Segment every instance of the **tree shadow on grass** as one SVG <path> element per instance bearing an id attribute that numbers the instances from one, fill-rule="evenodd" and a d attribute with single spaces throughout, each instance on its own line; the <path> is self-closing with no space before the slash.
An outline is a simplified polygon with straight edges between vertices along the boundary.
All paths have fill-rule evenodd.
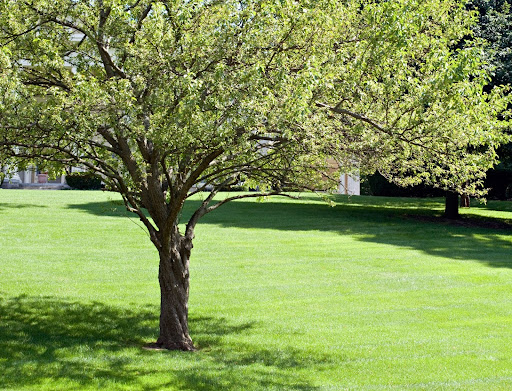
<path id="1" fill-rule="evenodd" d="M 33 204 L 23 204 L 5 203 L 0 203 L 0 211 L 6 209 L 18 209 L 37 208 L 47 208 L 49 207 L 45 205 Z"/>
<path id="2" fill-rule="evenodd" d="M 343 202 L 332 208 L 322 204 L 277 202 L 267 203 L 240 203 L 236 205 L 226 205 L 225 214 L 213 214 L 205 216 L 204 223 L 215 224 L 225 227 L 238 227 L 283 230 L 336 232 L 342 235 L 350 235 L 358 241 L 391 245 L 398 249 L 403 248 L 418 250 L 427 254 L 458 260 L 478 261 L 493 267 L 501 267 L 512 268 L 512 229 L 506 229 L 508 223 L 500 219 L 485 218 L 489 226 L 479 226 L 483 219 L 479 217 L 462 219 L 462 222 L 454 222 L 441 218 L 441 211 L 430 208 L 426 208 L 412 202 L 397 207 L 397 202 L 385 205 L 360 203 L 356 201 L 352 203 Z M 359 254 L 354 254 L 355 259 Z M 492 228 L 493 225 L 500 228 Z"/>
<path id="3" fill-rule="evenodd" d="M 484 219 L 480 216 L 470 216 L 454 223 L 441 217 L 443 204 L 438 201 L 430 199 L 372 199 L 368 197 L 337 197 L 338 204 L 333 208 L 318 202 L 299 203 L 276 201 L 266 203 L 238 202 L 225 205 L 223 212 L 206 215 L 202 223 L 231 227 L 302 231 L 336 232 L 341 235 L 350 235 L 357 240 L 364 242 L 392 245 L 398 249 L 403 248 L 418 250 L 427 254 L 457 260 L 477 261 L 493 267 L 512 268 L 512 229 L 506 229 L 508 222 L 501 219 L 485 218 L 485 224 L 481 225 Z M 353 254 L 355 259 L 359 254 Z"/>
<path id="4" fill-rule="evenodd" d="M 149 352 L 142 349 L 143 344 L 154 339 L 158 328 L 158 313 L 156 308 L 140 309 L 133 311 L 96 302 L 87 304 L 62 300 L 51 297 L 32 297 L 28 296 L 0 297 L 0 389 L 37 388 L 44 385 L 51 389 L 112 387 L 116 389 L 145 390 L 157 390 L 171 388 L 183 390 L 220 390 L 258 389 L 307 390 L 315 388 L 294 378 L 292 369 L 299 369 L 312 364 L 315 358 L 306 359 L 303 351 L 287 349 L 274 351 L 252 346 L 231 346 L 222 341 L 226 335 L 250 332 L 253 323 L 231 324 L 224 319 L 209 317 L 190 317 L 191 332 L 196 342 L 202 349 L 195 353 L 173 352 Z M 152 376 L 149 385 L 140 376 Z M 52 386 L 54 380 L 65 386 Z M 183 365 L 172 365 L 177 359 Z"/>
<path id="5" fill-rule="evenodd" d="M 297 202 L 283 201 L 277 198 L 267 202 L 254 202 L 243 200 L 228 203 L 218 210 L 205 216 L 200 223 L 229 227 L 300 231 L 327 231 L 336 232 L 342 235 L 352 235 L 361 241 L 392 245 L 402 248 L 416 249 L 431 255 L 460 260 L 475 260 L 494 267 L 512 268 L 512 229 L 508 229 L 508 220 L 468 216 L 459 223 L 440 218 L 442 203 L 433 199 L 394 199 L 363 197 L 336 197 L 337 205 L 333 208 L 324 203 L 316 196 L 305 196 L 306 202 Z M 69 206 L 97 215 L 127 216 L 121 205 L 109 203 L 89 203 Z M 183 222 L 199 206 L 200 201 L 190 200 L 185 206 L 183 213 Z"/>

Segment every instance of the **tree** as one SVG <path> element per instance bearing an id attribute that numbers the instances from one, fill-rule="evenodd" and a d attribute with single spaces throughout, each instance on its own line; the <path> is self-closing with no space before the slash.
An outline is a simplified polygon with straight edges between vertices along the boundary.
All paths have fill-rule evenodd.
<path id="1" fill-rule="evenodd" d="M 512 56 L 511 46 L 512 42 L 512 34 L 510 30 L 512 19 L 510 12 L 510 7 L 507 1 L 501 0 L 497 1 L 493 0 L 470 0 L 466 6 L 469 9 L 477 11 L 478 22 L 473 26 L 473 34 L 462 41 L 461 45 L 475 39 L 481 39 L 485 40 L 485 56 L 488 62 L 487 66 L 490 71 L 490 78 L 489 82 L 485 88 L 489 90 L 495 86 L 504 85 L 510 85 L 512 73 L 510 73 Z M 445 197 L 445 209 L 444 216 L 451 219 L 459 218 L 459 206 L 466 207 L 470 206 L 468 192 L 460 193 L 460 204 L 459 201 L 459 193 L 452 190 L 447 190 Z M 506 144 L 497 149 L 497 151 L 501 162 L 509 160 L 510 150 L 510 144 Z M 492 166 L 485 176 L 492 172 Z"/>
<path id="2" fill-rule="evenodd" d="M 0 150 L 3 155 L 53 164 L 54 170 L 64 165 L 80 165 L 101 175 L 110 190 L 120 193 L 128 210 L 138 215 L 158 251 L 161 298 L 160 334 L 155 346 L 170 349 L 194 350 L 188 329 L 189 264 L 195 226 L 201 217 L 233 199 L 280 194 L 282 188 L 308 189 L 335 187 L 338 176 L 327 163 L 327 157 L 334 157 L 344 169 L 379 170 L 399 184 L 423 183 L 475 193 L 486 168 L 494 163 L 496 146 L 502 141 L 500 113 L 506 103 L 500 90 L 482 91 L 488 79 L 481 58 L 481 48 L 476 45 L 455 51 L 451 44 L 470 32 L 473 19 L 458 1 L 405 1 L 388 2 L 292 1 L 38 0 L 0 0 L 0 41 L 3 65 L 0 104 Z M 203 199 L 181 233 L 178 226 L 185 200 L 199 193 Z M 237 183 L 258 187 L 260 191 L 214 199 L 221 189 Z"/>
<path id="3" fill-rule="evenodd" d="M 492 78 L 488 86 L 510 84 L 512 80 L 512 13 L 511 4 L 504 0 L 473 0 L 469 2 L 469 7 L 476 9 L 478 12 L 478 22 L 474 27 L 474 36 L 485 39 L 488 43 L 486 51 L 487 55 L 490 59 L 490 63 L 492 67 Z"/>
<path id="4" fill-rule="evenodd" d="M 512 85 L 512 11 L 510 2 L 502 0 L 497 1 L 483 0 L 474 0 L 469 3 L 469 6 L 478 10 L 479 16 L 478 22 L 473 28 L 475 36 L 486 40 L 487 44 L 486 51 L 491 68 L 491 79 L 488 88 L 498 85 Z M 501 146 L 498 150 L 500 162 L 496 169 L 488 172 L 488 185 L 495 187 L 494 192 L 494 196 L 506 197 L 506 190 L 507 184 L 503 183 L 512 175 L 512 142 Z M 495 188 L 501 188 L 501 192 Z"/>

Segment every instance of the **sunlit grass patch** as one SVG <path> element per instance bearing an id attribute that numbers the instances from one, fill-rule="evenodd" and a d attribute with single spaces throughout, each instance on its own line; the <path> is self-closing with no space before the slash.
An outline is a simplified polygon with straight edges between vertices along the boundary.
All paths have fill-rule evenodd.
<path id="1" fill-rule="evenodd" d="M 129 218 L 115 195 L 101 192 L 46 192 L 13 190 L 0 193 L 0 389 L 29 390 L 109 389 L 116 390 L 263 390 L 508 389 L 512 387 L 512 234 L 509 230 L 451 224 L 438 218 L 444 207 L 441 199 L 416 200 L 368 197 L 335 197 L 336 207 L 329 207 L 319 197 L 307 196 L 301 201 L 277 198 L 264 202 L 240 201 L 229 204 L 210 215 L 198 226 L 191 264 L 190 328 L 198 353 L 144 351 L 142 345 L 155 339 L 158 331 L 157 253 L 135 219 Z M 461 211 L 465 215 L 505 222 L 512 218 L 510 203 L 490 203 Z M 184 215 L 199 201 L 191 201 Z"/>

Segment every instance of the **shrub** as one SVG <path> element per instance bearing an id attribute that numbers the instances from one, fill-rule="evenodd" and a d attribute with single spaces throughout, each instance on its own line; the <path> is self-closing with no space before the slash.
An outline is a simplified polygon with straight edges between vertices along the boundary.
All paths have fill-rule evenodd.
<path id="1" fill-rule="evenodd" d="M 80 172 L 78 173 L 72 173 L 66 176 L 66 181 L 69 186 L 74 189 L 81 190 L 97 190 L 102 188 L 101 179 L 96 175 L 92 173 L 88 172 Z"/>
<path id="2" fill-rule="evenodd" d="M 512 169 L 504 167 L 498 167 L 495 169 L 489 170 L 485 182 L 485 186 L 489 189 L 488 198 L 494 199 L 498 199 L 503 200 L 511 198 L 512 178 Z"/>
<path id="3" fill-rule="evenodd" d="M 363 178 L 363 185 L 361 191 L 362 194 L 378 196 L 399 197 L 440 197 L 444 196 L 444 191 L 424 185 L 420 185 L 408 187 L 400 187 L 395 184 L 390 182 L 379 173 L 375 173 L 375 174 L 367 176 Z"/>

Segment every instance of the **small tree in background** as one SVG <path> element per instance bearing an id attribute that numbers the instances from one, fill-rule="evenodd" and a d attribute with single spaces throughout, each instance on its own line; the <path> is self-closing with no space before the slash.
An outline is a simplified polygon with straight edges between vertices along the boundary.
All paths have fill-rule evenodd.
<path id="1" fill-rule="evenodd" d="M 484 172 L 496 162 L 495 149 L 503 139 L 499 117 L 506 103 L 500 90 L 482 91 L 488 79 L 482 63 L 482 49 L 477 45 L 454 51 L 453 44 L 470 32 L 474 18 L 456 1 L 339 2 L 335 1 L 245 1 L 51 0 L 14 1 L 0 0 L 1 90 L 0 99 L 0 147 L 3 155 L 61 165 L 81 165 L 99 174 L 110 190 L 120 193 L 128 210 L 139 216 L 159 254 L 159 279 L 161 291 L 160 335 L 154 346 L 169 349 L 194 350 L 188 329 L 189 262 L 195 226 L 201 217 L 233 199 L 280 194 L 283 187 L 302 189 L 336 187 L 339 176 L 327 165 L 327 157 L 334 157 L 345 170 L 379 171 L 400 185 L 424 183 L 477 195 Z M 200 192 L 202 201 L 181 232 L 178 225 L 185 200 Z M 214 199 L 221 189 L 240 182 L 260 188 L 255 192 Z"/>
<path id="2" fill-rule="evenodd" d="M 473 0 L 469 2 L 469 6 L 478 10 L 479 15 L 478 22 L 473 28 L 475 36 L 485 39 L 487 43 L 486 47 L 486 51 L 491 67 L 491 79 L 487 88 L 500 85 L 512 85 L 512 10 L 511 3 L 503 0 L 496 1 L 484 0 Z M 491 191 L 494 197 L 505 198 L 510 197 L 512 193 L 506 190 L 512 189 L 512 142 L 499 147 L 498 151 L 500 163 L 496 168 L 488 172 L 486 186 L 492 187 Z M 508 133 L 512 132 L 509 128 Z"/>

